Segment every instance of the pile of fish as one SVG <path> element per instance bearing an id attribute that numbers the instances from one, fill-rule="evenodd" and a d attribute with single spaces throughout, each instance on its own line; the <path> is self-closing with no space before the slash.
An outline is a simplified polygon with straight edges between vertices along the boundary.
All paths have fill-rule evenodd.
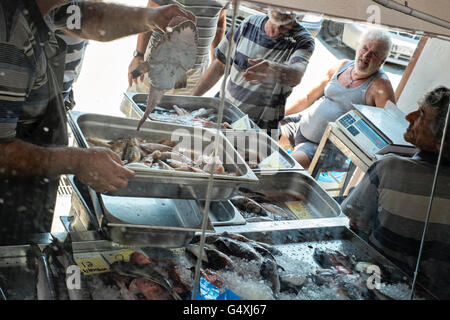
<path id="1" fill-rule="evenodd" d="M 176 105 L 173 105 L 171 109 L 167 109 L 160 106 L 156 106 L 154 110 L 149 114 L 148 118 L 154 121 L 176 123 L 184 125 L 195 126 L 199 126 L 209 128 L 217 128 L 217 110 L 213 108 L 205 109 L 207 108 L 201 108 L 194 110 L 190 112 L 183 108 Z M 227 122 L 223 122 L 220 127 L 223 129 L 232 129 L 231 125 Z M 146 104 L 137 104 L 145 112 Z"/>
<path id="2" fill-rule="evenodd" d="M 221 290 L 229 289 L 244 300 L 267 299 L 365 299 L 407 299 L 410 288 L 402 275 L 385 266 L 380 266 L 378 277 L 382 284 L 380 288 L 374 287 L 373 263 L 359 261 L 355 255 L 349 255 L 321 244 L 298 247 L 308 255 L 302 258 L 293 254 L 292 244 L 272 245 L 251 239 L 239 234 L 225 232 L 220 234 L 207 234 L 202 259 L 201 276 Z M 131 254 L 129 261 L 118 261 L 109 264 L 109 272 L 87 275 L 81 274 L 81 278 L 71 271 L 76 264 L 74 260 L 69 235 L 64 242 L 56 239 L 42 250 L 34 245 L 29 258 L 29 265 L 36 269 L 36 298 L 54 300 L 95 300 L 100 299 L 119 300 L 191 300 L 196 263 L 200 253 L 200 236 L 195 236 L 187 247 L 172 250 L 160 248 L 152 253 L 144 248 L 138 250 Z M 4 299 L 12 297 L 7 281 L 1 281 L 7 295 Z"/>
<path id="3" fill-rule="evenodd" d="M 301 202 L 304 200 L 296 195 L 292 195 L 287 193 L 266 193 L 254 192 L 241 188 L 239 194 L 231 198 L 230 200 L 234 206 L 238 209 L 244 218 L 249 222 L 271 221 L 290 220 L 298 219 L 293 212 L 286 207 L 285 202 L 294 201 Z"/>
<path id="4" fill-rule="evenodd" d="M 157 143 L 149 142 L 148 140 L 139 138 L 127 138 L 110 141 L 108 140 L 93 138 L 88 138 L 87 141 L 91 147 L 106 147 L 117 153 L 124 163 L 133 168 L 148 168 L 180 171 L 202 173 L 211 173 L 234 176 L 238 175 L 238 172 L 233 173 L 227 172 L 219 157 L 207 156 L 202 154 L 198 154 L 192 150 L 178 153 L 177 142 L 169 140 L 162 140 Z"/>

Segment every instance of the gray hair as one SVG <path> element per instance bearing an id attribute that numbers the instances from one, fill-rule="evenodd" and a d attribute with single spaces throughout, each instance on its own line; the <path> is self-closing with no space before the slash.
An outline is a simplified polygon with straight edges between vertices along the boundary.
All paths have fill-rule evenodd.
<path id="1" fill-rule="evenodd" d="M 425 95 L 418 103 L 421 107 L 430 106 L 437 109 L 437 114 L 435 118 L 431 121 L 430 125 L 430 129 L 434 136 L 438 139 L 442 139 L 444 132 L 446 117 L 448 110 L 450 102 L 450 89 L 444 86 L 439 86 L 427 93 Z M 450 130 L 447 130 L 445 140 L 443 151 L 443 157 L 448 160 L 450 160 Z"/>
<path id="2" fill-rule="evenodd" d="M 384 58 L 385 60 L 388 56 L 391 50 L 392 46 L 392 41 L 391 36 L 389 32 L 383 29 L 377 28 L 369 28 L 361 35 L 360 40 L 360 46 L 364 41 L 365 40 L 376 40 L 381 42 L 384 44 L 382 53 L 383 53 Z"/>
<path id="3" fill-rule="evenodd" d="M 296 14 L 293 12 L 273 7 L 269 7 L 268 14 L 272 22 L 279 25 L 282 25 L 290 23 L 295 20 L 296 20 Z"/>

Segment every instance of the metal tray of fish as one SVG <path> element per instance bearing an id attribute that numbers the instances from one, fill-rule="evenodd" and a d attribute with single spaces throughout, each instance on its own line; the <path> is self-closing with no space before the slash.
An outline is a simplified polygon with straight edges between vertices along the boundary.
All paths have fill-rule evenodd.
<path id="1" fill-rule="evenodd" d="M 257 299 L 270 299 L 274 288 L 282 288 L 276 298 L 284 300 L 333 300 L 340 299 L 349 300 L 384 299 L 409 300 L 411 290 L 412 274 L 407 274 L 373 248 L 366 242 L 345 226 L 306 228 L 279 230 L 269 229 L 262 231 L 254 230 L 250 223 L 245 226 L 219 228 L 232 234 L 238 229 L 240 234 L 249 239 L 267 244 L 273 247 L 276 252 L 273 256 L 278 266 L 278 273 L 265 279 L 269 281 L 272 291 L 262 288 L 253 294 L 267 292 L 266 298 L 259 295 Z M 229 289 L 235 290 L 246 299 L 252 299 L 250 285 L 242 281 L 239 287 Z M 416 289 L 415 299 L 435 299 L 435 297 L 419 285 Z M 246 279 L 253 278 L 248 271 Z M 254 231 L 244 231 L 246 226 Z M 275 285 L 278 280 L 282 283 Z M 262 265 L 259 261 L 255 265 Z"/>
<path id="2" fill-rule="evenodd" d="M 248 222 L 280 220 L 294 220 L 323 219 L 344 216 L 339 205 L 310 175 L 303 171 L 275 171 L 273 172 L 265 172 L 258 174 L 259 179 L 258 184 L 249 188 L 245 187 L 239 189 L 239 194 L 230 200 L 241 212 Z"/>
<path id="3" fill-rule="evenodd" d="M 220 103 L 220 99 L 215 97 L 204 97 L 177 95 L 171 95 L 165 94 L 160 103 L 150 115 L 152 120 L 176 123 L 187 125 L 211 127 L 217 123 L 217 119 Z M 127 117 L 141 119 L 145 111 L 148 94 L 140 93 L 126 92 L 125 95 L 130 102 L 130 107 L 126 106 L 127 109 L 121 110 Z M 225 99 L 223 114 L 223 122 L 232 123 L 244 117 L 244 113 L 229 101 Z M 175 105 L 191 113 L 185 116 L 179 115 L 174 108 Z M 251 129 L 259 130 L 259 127 L 251 120 L 249 120 Z M 222 129 L 225 130 L 233 130 L 231 129 Z"/>
<path id="4" fill-rule="evenodd" d="M 267 171 L 304 170 L 304 168 L 296 161 L 271 137 L 263 131 L 249 130 L 226 130 L 224 134 L 253 171 L 257 174 Z"/>
<path id="5" fill-rule="evenodd" d="M 217 156 L 220 160 L 224 174 L 215 174 L 210 199 L 215 200 L 226 200 L 232 197 L 239 186 L 255 184 L 259 180 L 256 176 L 221 132 L 204 128 L 184 126 L 175 124 L 156 122 L 146 122 L 140 131 L 136 131 L 138 120 L 72 111 L 69 114 L 69 122 L 79 147 L 89 147 L 87 139 L 115 141 L 122 139 L 138 138 L 145 139 L 151 143 L 163 140 L 176 141 L 178 153 L 192 158 L 205 157 L 213 155 L 217 137 L 218 152 Z M 166 198 L 206 200 L 207 190 L 210 174 L 205 171 L 197 172 L 179 171 L 164 167 L 150 167 L 141 162 L 136 165 L 132 163 L 128 167 L 136 172 L 135 177 L 129 180 L 128 186 L 109 195 L 116 196 Z"/>

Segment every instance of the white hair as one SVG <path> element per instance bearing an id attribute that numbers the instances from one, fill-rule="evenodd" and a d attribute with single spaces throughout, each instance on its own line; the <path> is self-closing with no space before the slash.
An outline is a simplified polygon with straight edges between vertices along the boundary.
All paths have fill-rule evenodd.
<path id="1" fill-rule="evenodd" d="M 390 33 L 386 30 L 379 28 L 368 28 L 361 36 L 360 41 L 360 45 L 366 40 L 376 40 L 383 43 L 384 44 L 382 54 L 383 52 L 384 58 L 387 58 L 391 50 L 392 46 L 392 41 Z"/>
<path id="2" fill-rule="evenodd" d="M 269 18 L 272 23 L 279 25 L 284 25 L 290 23 L 296 19 L 296 14 L 293 12 L 282 10 L 278 8 L 270 7 L 268 11 Z"/>

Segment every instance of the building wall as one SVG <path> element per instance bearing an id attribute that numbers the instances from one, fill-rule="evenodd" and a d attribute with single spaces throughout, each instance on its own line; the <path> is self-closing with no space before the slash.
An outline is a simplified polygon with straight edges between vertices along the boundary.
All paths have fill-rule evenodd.
<path id="1" fill-rule="evenodd" d="M 398 107 L 404 112 L 408 113 L 417 109 L 417 101 L 427 92 L 439 85 L 444 85 L 450 88 L 450 42 L 434 38 L 430 38 L 427 42 L 418 60 L 416 65 L 411 74 L 410 77 L 397 102 Z"/>

